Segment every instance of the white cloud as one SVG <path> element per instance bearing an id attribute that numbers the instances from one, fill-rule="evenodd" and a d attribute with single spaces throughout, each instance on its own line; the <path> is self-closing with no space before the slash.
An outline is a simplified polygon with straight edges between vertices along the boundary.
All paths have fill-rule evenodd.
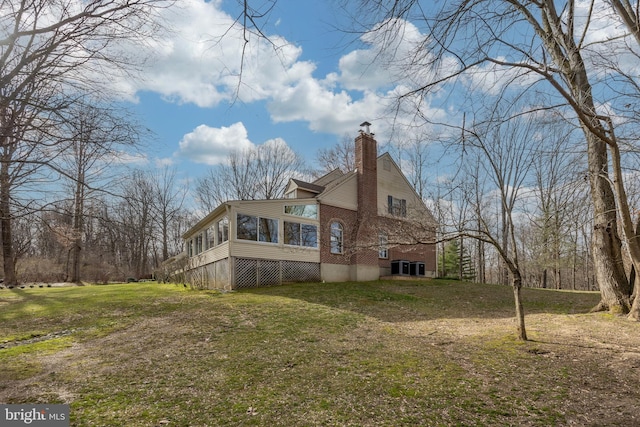
<path id="1" fill-rule="evenodd" d="M 213 128 L 203 124 L 197 127 L 191 132 L 185 135 L 179 143 L 179 150 L 176 155 L 186 158 L 196 163 L 200 163 L 210 165 L 214 165 L 224 163 L 229 153 L 235 150 L 240 150 L 253 147 L 254 145 L 248 138 L 247 131 L 242 122 L 238 122 L 228 127 Z"/>
<path id="2" fill-rule="evenodd" d="M 179 143 L 179 149 L 173 156 L 185 158 L 196 163 L 211 165 L 224 164 L 228 159 L 228 155 L 233 152 L 253 149 L 265 146 L 276 149 L 285 157 L 294 158 L 296 154 L 283 138 L 275 138 L 267 140 L 260 145 L 255 144 L 249 140 L 247 130 L 242 122 L 238 122 L 227 127 L 214 128 L 203 124 L 197 127 L 191 132 L 185 135 Z"/>
<path id="3" fill-rule="evenodd" d="M 221 102 L 234 100 L 236 96 L 244 103 L 267 99 L 286 85 L 312 73 L 315 67 L 312 63 L 297 61 L 303 50 L 276 35 L 268 35 L 269 41 L 250 33 L 244 34 L 240 23 L 220 9 L 220 2 L 208 2 L 201 0 L 182 0 L 175 6 L 166 10 L 163 15 L 169 30 L 148 43 L 148 51 L 139 53 L 150 58 L 145 67 L 143 80 L 133 82 L 129 80 L 119 83 L 120 87 L 129 91 L 132 95 L 141 90 L 152 91 L 163 95 L 168 102 L 191 103 L 204 108 L 218 106 Z M 249 36 L 250 42 L 244 46 L 244 35 Z"/>
<path id="4" fill-rule="evenodd" d="M 156 168 L 160 168 L 172 166 L 175 164 L 175 159 L 171 158 L 158 158 L 154 160 L 154 163 L 156 167 Z"/>
<path id="5" fill-rule="evenodd" d="M 340 83 L 347 89 L 364 91 L 389 88 L 398 82 L 404 81 L 408 70 L 416 58 L 413 54 L 416 45 L 423 41 L 424 36 L 413 23 L 402 20 L 396 20 L 385 24 L 393 26 L 394 30 L 382 31 L 375 33 L 366 33 L 361 39 L 368 48 L 354 50 L 343 56 L 339 62 L 340 73 L 339 78 Z M 419 69 L 429 68 L 420 64 Z"/>
<path id="6" fill-rule="evenodd" d="M 207 2 L 203 0 L 181 0 L 176 8 L 166 9 L 165 17 L 172 30 L 149 42 L 148 56 L 154 59 L 148 63 L 142 81 L 127 79 L 114 83 L 133 98 L 138 91 L 151 91 L 162 95 L 168 102 L 191 103 L 203 108 L 213 108 L 236 97 L 242 102 L 266 101 L 273 121 L 278 123 L 297 121 L 308 122 L 310 130 L 338 135 L 355 132 L 359 123 L 365 120 L 374 122 L 376 133 L 381 137 L 390 124 L 383 123 L 381 118 L 394 116 L 388 114 L 400 82 L 397 71 L 402 68 L 401 58 L 405 58 L 418 40 L 424 37 L 415 26 L 407 22 L 398 22 L 402 29 L 401 36 L 391 40 L 367 36 L 362 38 L 363 48 L 346 53 L 339 61 L 336 71 L 323 76 L 316 77 L 317 65 L 309 61 L 301 61 L 302 47 L 291 44 L 281 36 L 268 34 L 269 42 L 252 34 L 243 56 L 242 30 L 233 18 L 221 10 L 221 1 Z M 199 158 L 206 163 L 219 162 L 219 155 L 202 145 L 202 135 L 212 129 L 205 126 L 186 135 L 180 143 L 180 153 L 189 158 Z M 410 82 L 405 80 L 403 84 L 410 89 Z"/>
<path id="7" fill-rule="evenodd" d="M 242 102 L 266 100 L 273 122 L 306 121 L 311 130 L 341 135 L 347 132 L 354 133 L 361 120 L 373 121 L 386 115 L 391 98 L 387 99 L 388 91 L 395 88 L 393 64 L 396 59 L 407 54 L 415 41 L 423 38 L 414 25 L 402 22 L 402 36 L 392 41 L 368 37 L 362 38 L 367 47 L 346 54 L 339 60 L 338 71 L 319 78 L 314 77 L 316 65 L 308 61 L 299 61 L 302 52 L 301 48 L 276 35 L 269 35 L 270 43 L 263 39 L 252 39 L 245 52 L 241 81 L 238 77 L 242 60 L 242 41 L 239 27 L 233 27 L 233 20 L 219 9 L 219 3 L 207 3 L 202 0 L 185 0 L 178 11 L 170 16 L 177 37 L 170 35 L 155 43 L 159 53 L 141 89 L 150 90 L 163 94 L 169 101 L 190 102 L 202 107 L 214 107 L 224 100 L 230 100 L 237 94 Z M 393 57 L 382 53 L 385 44 L 392 44 Z M 385 126 L 377 123 L 376 131 L 380 134 Z"/>

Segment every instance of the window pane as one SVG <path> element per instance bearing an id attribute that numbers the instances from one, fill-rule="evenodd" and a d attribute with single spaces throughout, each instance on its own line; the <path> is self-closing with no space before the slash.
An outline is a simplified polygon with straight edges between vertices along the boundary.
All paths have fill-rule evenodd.
<path id="1" fill-rule="evenodd" d="M 217 243 L 220 244 L 224 242 L 228 241 L 229 236 L 229 225 L 228 218 L 224 216 L 216 225 L 217 229 L 217 233 L 218 239 Z"/>
<path id="2" fill-rule="evenodd" d="M 379 234 L 379 258 L 383 258 L 384 259 L 388 258 L 388 240 L 386 235 L 384 234 Z"/>
<path id="3" fill-rule="evenodd" d="M 300 245 L 300 224 L 298 223 L 284 221 L 284 243 L 290 245 Z"/>
<path id="4" fill-rule="evenodd" d="M 406 199 L 398 199 L 391 197 L 393 196 L 388 196 L 388 213 L 389 213 L 395 216 L 402 217 L 407 217 L 407 212 Z"/>
<path id="5" fill-rule="evenodd" d="M 308 224 L 301 224 L 301 245 L 307 247 L 317 247 L 317 226 Z"/>
<path id="6" fill-rule="evenodd" d="M 199 234 L 195 239 L 195 255 L 200 254 L 202 251 L 202 246 L 203 238 L 202 234 Z"/>
<path id="7" fill-rule="evenodd" d="M 317 219 L 317 205 L 313 204 L 314 205 L 289 205 L 285 206 L 285 213 L 287 214 L 294 215 L 307 218 Z"/>
<path id="8" fill-rule="evenodd" d="M 335 222 L 331 224 L 331 228 L 330 247 L 331 253 L 338 254 L 342 254 L 343 250 L 343 232 L 342 225 L 339 223 Z"/>
<path id="9" fill-rule="evenodd" d="M 216 235 L 214 226 L 213 226 L 206 230 L 207 241 L 206 248 L 207 249 L 214 248 L 215 244 L 215 235 Z"/>
<path id="10" fill-rule="evenodd" d="M 250 240 L 257 241 L 257 226 L 258 224 L 257 217 L 241 214 L 237 214 L 237 239 Z"/>
<path id="11" fill-rule="evenodd" d="M 278 220 L 265 218 L 259 218 L 259 241 L 273 243 L 278 243 Z"/>

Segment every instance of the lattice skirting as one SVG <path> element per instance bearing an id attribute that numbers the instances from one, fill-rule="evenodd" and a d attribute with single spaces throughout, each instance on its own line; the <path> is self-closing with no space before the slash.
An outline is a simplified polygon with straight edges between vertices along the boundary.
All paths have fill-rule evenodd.
<path id="1" fill-rule="evenodd" d="M 234 288 L 241 288 L 274 285 L 290 282 L 316 282 L 320 281 L 320 264 L 308 262 L 271 260 L 240 258 L 235 258 L 234 262 L 235 268 L 235 281 Z"/>
<path id="2" fill-rule="evenodd" d="M 230 290 L 231 288 L 230 277 L 229 258 L 227 258 L 190 270 L 187 274 L 187 279 L 191 286 L 200 289 L 215 289 Z"/>

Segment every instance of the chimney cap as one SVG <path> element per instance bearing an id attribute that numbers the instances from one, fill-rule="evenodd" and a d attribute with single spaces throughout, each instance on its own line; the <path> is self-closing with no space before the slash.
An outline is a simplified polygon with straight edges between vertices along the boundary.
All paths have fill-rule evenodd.
<path id="1" fill-rule="evenodd" d="M 371 122 L 370 124 L 368 121 L 364 121 L 364 122 L 360 124 L 360 127 L 364 127 L 365 128 L 364 131 L 366 134 L 371 134 L 370 131 Z"/>

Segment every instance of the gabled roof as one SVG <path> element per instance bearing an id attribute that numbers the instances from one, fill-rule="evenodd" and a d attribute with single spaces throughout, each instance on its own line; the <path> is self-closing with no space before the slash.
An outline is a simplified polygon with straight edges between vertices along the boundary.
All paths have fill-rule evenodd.
<path id="1" fill-rule="evenodd" d="M 424 202 L 422 198 L 417 192 L 415 187 L 411 184 L 402 170 L 395 161 L 391 155 L 387 152 L 386 152 L 379 156 L 378 156 L 377 160 L 389 160 L 391 167 L 395 169 L 398 175 L 403 179 L 405 184 L 407 188 L 411 189 L 414 195 L 416 200 L 421 204 L 425 212 L 430 216 L 430 220 L 435 222 L 435 218 Z"/>
<path id="2" fill-rule="evenodd" d="M 297 179 L 291 178 L 285 190 L 285 194 L 289 193 L 294 189 L 301 189 L 313 193 L 318 194 L 324 191 L 325 187 L 320 185 L 310 183 Z"/>
<path id="3" fill-rule="evenodd" d="M 345 174 L 339 169 L 335 169 L 322 176 L 314 181 L 313 180 L 313 184 L 319 185 L 326 186 L 333 181 L 339 178 Z"/>
<path id="4" fill-rule="evenodd" d="M 324 203 L 346 208 L 353 209 L 344 205 L 345 199 L 341 195 L 337 200 L 335 197 L 336 193 L 341 193 L 346 188 L 348 188 L 349 182 L 353 183 L 357 178 L 357 172 L 353 171 L 348 173 L 342 174 L 337 178 L 328 183 L 323 193 L 317 196 L 317 200 L 318 200 Z M 356 200 L 357 196 L 353 193 L 353 203 L 357 204 Z M 342 202 L 338 204 L 335 204 L 338 200 Z M 355 192 L 355 187 L 352 188 Z"/>

